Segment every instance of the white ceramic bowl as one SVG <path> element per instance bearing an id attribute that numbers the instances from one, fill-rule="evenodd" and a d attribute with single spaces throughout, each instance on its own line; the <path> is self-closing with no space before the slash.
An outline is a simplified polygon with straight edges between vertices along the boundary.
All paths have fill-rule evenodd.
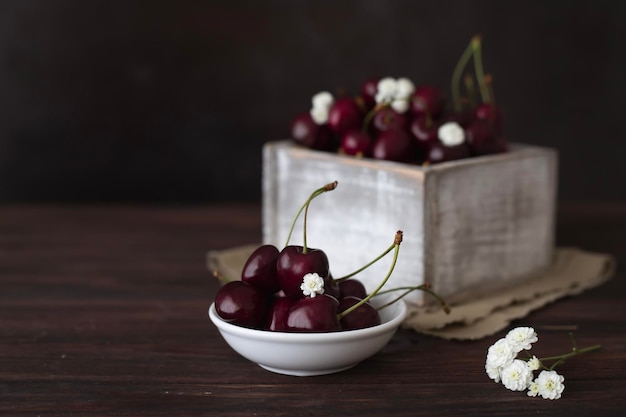
<path id="1" fill-rule="evenodd" d="M 209 317 L 216 326 L 227 343 L 242 356 L 270 371 L 286 375 L 303 376 L 321 375 L 339 372 L 350 368 L 381 350 L 389 341 L 406 316 L 406 306 L 402 300 L 380 310 L 382 324 L 369 328 L 346 331 L 323 333 L 297 333 L 273 332 L 246 328 L 225 322 L 217 314 L 213 303 L 209 310 Z M 389 299 L 382 295 L 372 299 L 372 304 L 383 303 Z"/>

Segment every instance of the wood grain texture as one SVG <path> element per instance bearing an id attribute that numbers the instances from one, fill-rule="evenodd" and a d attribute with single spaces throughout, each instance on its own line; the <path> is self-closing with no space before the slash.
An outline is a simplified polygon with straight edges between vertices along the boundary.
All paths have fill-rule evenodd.
<path id="1" fill-rule="evenodd" d="M 563 399 L 551 401 L 529 398 L 523 393 L 510 392 L 489 380 L 483 370 L 486 349 L 494 340 L 450 342 L 402 330 L 380 354 L 348 371 L 333 375 L 303 378 L 272 374 L 238 356 L 225 343 L 207 318 L 206 311 L 218 287 L 205 268 L 206 251 L 257 242 L 261 239 L 261 206 L 218 205 L 202 207 L 160 208 L 138 207 L 48 207 L 26 206 L 0 208 L 0 416 L 381 416 L 462 415 L 475 416 L 618 416 L 626 406 L 622 391 L 626 381 L 626 306 L 624 298 L 626 276 L 620 269 L 609 283 L 581 295 L 556 302 L 516 323 L 535 326 L 539 333 L 538 353 L 546 356 L 569 350 L 567 334 L 544 326 L 576 325 L 579 345 L 603 344 L 602 351 L 566 362 L 561 369 L 567 381 Z M 615 254 L 620 264 L 626 260 L 626 206 L 597 206 L 570 206 L 559 211 L 558 243 Z"/>

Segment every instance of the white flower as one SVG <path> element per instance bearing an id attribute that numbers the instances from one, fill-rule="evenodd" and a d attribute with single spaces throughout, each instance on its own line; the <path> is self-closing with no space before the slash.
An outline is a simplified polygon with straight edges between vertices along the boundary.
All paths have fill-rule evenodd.
<path id="1" fill-rule="evenodd" d="M 326 91 L 323 91 L 316 94 L 312 97 L 312 108 L 324 108 L 329 109 L 334 103 L 334 99 L 331 93 Z"/>
<path id="2" fill-rule="evenodd" d="M 314 107 L 310 109 L 310 114 L 313 120 L 316 124 L 321 125 L 325 124 L 328 120 L 329 114 L 329 109 L 328 109 L 321 107 Z"/>
<path id="3" fill-rule="evenodd" d="M 491 368 L 496 367 L 503 368 L 511 363 L 515 359 L 515 354 L 512 350 L 506 339 L 502 338 L 489 347 L 487 355 L 487 359 L 486 364 Z"/>
<path id="4" fill-rule="evenodd" d="M 409 106 L 409 101 L 406 99 L 397 99 L 393 101 L 392 101 L 390 106 L 397 112 L 400 113 L 404 113 L 408 110 Z"/>
<path id="5" fill-rule="evenodd" d="M 537 357 L 533 355 L 527 362 L 527 364 L 530 370 L 533 371 L 540 369 L 542 364 L 541 363 L 541 362 Z"/>
<path id="6" fill-rule="evenodd" d="M 513 350 L 517 353 L 523 350 L 530 350 L 532 343 L 537 342 L 538 338 L 535 330 L 531 327 L 518 327 L 509 331 L 505 338 L 511 346 Z"/>
<path id="7" fill-rule="evenodd" d="M 303 278 L 303 282 L 300 287 L 303 292 L 305 296 L 315 297 L 316 295 L 324 293 L 324 279 L 316 273 L 307 273 Z"/>
<path id="8" fill-rule="evenodd" d="M 334 99 L 331 93 L 323 91 L 316 94 L 312 97 L 312 107 L 310 111 L 310 114 L 315 123 L 319 125 L 325 124 L 328 120 L 329 114 L 330 109 L 334 103 Z"/>
<path id="9" fill-rule="evenodd" d="M 488 363 L 486 363 L 485 368 L 487 375 L 493 380 L 497 383 L 500 382 L 501 378 L 501 374 L 502 368 L 498 366 L 494 366 Z"/>
<path id="10" fill-rule="evenodd" d="M 533 375 L 526 362 L 520 359 L 516 359 L 510 364 L 502 369 L 501 376 L 503 385 L 508 389 L 514 391 L 523 391 L 527 389 L 532 382 Z"/>
<path id="11" fill-rule="evenodd" d="M 458 123 L 454 122 L 447 122 L 439 127 L 438 132 L 438 136 L 442 143 L 446 146 L 454 146 L 459 145 L 465 142 L 465 133 L 462 127 Z"/>
<path id="12" fill-rule="evenodd" d="M 402 99 L 406 100 L 414 93 L 415 87 L 413 83 L 410 79 L 406 78 L 400 78 L 396 80 L 396 87 L 397 89 L 395 97 L 397 99 Z"/>
<path id="13" fill-rule="evenodd" d="M 560 375 L 555 371 L 549 371 L 543 370 L 536 379 L 535 382 L 537 385 L 537 390 L 539 395 L 546 399 L 559 399 L 561 395 L 565 388 L 563 384 L 564 380 L 564 377 Z"/>
<path id="14" fill-rule="evenodd" d="M 392 101 L 396 98 L 397 88 L 397 81 L 390 77 L 387 77 L 380 79 L 377 85 L 377 91 L 375 99 L 378 104 L 383 103 L 387 103 Z"/>
<path id="15" fill-rule="evenodd" d="M 532 397 L 536 397 L 539 393 L 539 387 L 536 381 L 532 381 L 528 388 L 527 395 Z"/>

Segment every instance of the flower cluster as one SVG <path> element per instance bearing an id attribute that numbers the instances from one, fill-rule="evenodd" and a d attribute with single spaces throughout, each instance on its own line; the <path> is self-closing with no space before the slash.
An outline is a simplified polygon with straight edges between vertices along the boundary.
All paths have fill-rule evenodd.
<path id="1" fill-rule="evenodd" d="M 527 353 L 527 359 L 517 359 L 518 354 L 523 351 L 529 351 L 534 343 L 539 340 L 533 327 L 517 327 L 508 332 L 506 336 L 498 340 L 488 349 L 485 367 L 487 375 L 497 383 L 501 382 L 508 389 L 514 391 L 527 391 L 528 396 L 540 396 L 546 399 L 559 399 L 564 390 L 564 377 L 553 370 L 567 358 L 583 353 L 598 349 L 599 345 L 592 346 L 584 349 L 578 349 L 572 337 L 573 351 L 563 355 L 540 359 Z M 550 368 L 544 364 L 549 360 L 556 361 Z M 535 379 L 533 372 L 541 369 L 539 374 Z"/>
<path id="2" fill-rule="evenodd" d="M 378 82 L 377 91 L 375 98 L 377 104 L 389 104 L 393 109 L 399 113 L 405 113 L 409 108 L 409 103 L 411 95 L 415 92 L 415 87 L 412 81 L 407 78 L 401 78 L 395 79 L 391 77 L 385 77 Z"/>
<path id="3" fill-rule="evenodd" d="M 334 98 L 331 92 L 323 91 L 316 94 L 312 97 L 312 107 L 310 111 L 311 118 L 313 119 L 316 124 L 321 125 L 325 124 L 328 120 L 329 114 L 330 109 L 334 103 Z"/>

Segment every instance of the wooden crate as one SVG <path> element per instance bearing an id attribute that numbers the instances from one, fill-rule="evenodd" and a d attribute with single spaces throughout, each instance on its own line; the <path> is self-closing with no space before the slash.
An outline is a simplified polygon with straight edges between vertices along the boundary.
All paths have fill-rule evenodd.
<path id="1" fill-rule="evenodd" d="M 266 143 L 263 153 L 263 241 L 283 248 L 294 215 L 312 191 L 335 180 L 339 182 L 338 188 L 315 199 L 311 205 L 307 222 L 307 241 L 309 246 L 323 249 L 328 255 L 333 275 L 339 277 L 357 269 L 379 254 L 392 243 L 396 230 L 403 230 L 404 236 L 396 268 L 386 288 L 417 285 L 429 282 L 434 290 L 453 303 L 512 284 L 541 272 L 550 265 L 553 256 L 557 181 L 557 154 L 553 149 L 511 143 L 511 150 L 503 154 L 473 158 L 425 167 L 353 157 L 311 150 L 296 146 L 287 141 Z M 386 275 L 392 260 L 391 254 L 358 276 L 370 290 Z M 297 224 L 290 244 L 302 244 L 302 217 Z M 415 291 L 406 300 L 419 304 L 429 302 L 429 297 Z"/>

